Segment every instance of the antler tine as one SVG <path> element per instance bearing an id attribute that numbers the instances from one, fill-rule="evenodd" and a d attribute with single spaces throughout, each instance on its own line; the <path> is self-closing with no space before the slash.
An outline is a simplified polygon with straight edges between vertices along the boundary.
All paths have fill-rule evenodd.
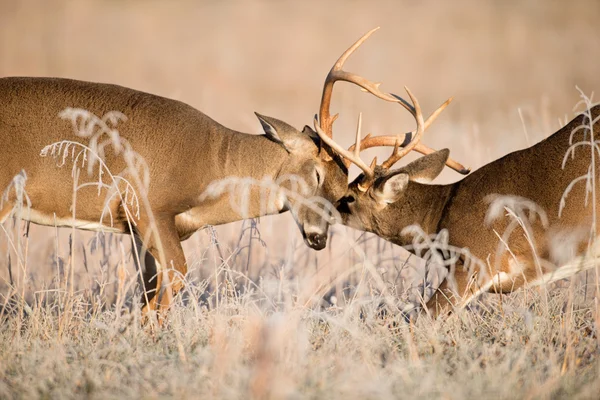
<path id="1" fill-rule="evenodd" d="M 374 177 L 374 163 L 370 168 L 359 157 L 360 151 L 370 147 L 379 146 L 395 146 L 392 154 L 381 166 L 388 169 L 400 159 L 413 150 L 425 154 L 430 154 L 434 150 L 420 143 L 423 133 L 452 100 L 451 97 L 435 111 L 424 121 L 418 101 L 406 86 L 405 88 L 411 100 L 412 104 L 401 97 L 391 93 L 384 92 L 379 89 L 380 83 L 370 81 L 363 77 L 343 70 L 343 65 L 353 52 L 380 27 L 376 27 L 361 37 L 340 56 L 329 72 L 324 83 L 318 119 L 315 115 L 315 128 L 322 141 L 341 156 L 345 165 L 349 167 L 352 162 L 364 171 L 366 177 L 370 178 Z M 330 115 L 330 104 L 335 81 L 346 81 L 354 84 L 366 91 L 383 100 L 398 103 L 411 113 L 417 121 L 417 129 L 401 139 L 401 135 L 370 138 L 370 134 L 363 140 L 362 147 L 360 134 L 362 120 L 359 114 L 356 143 L 347 151 L 332 140 L 333 135 L 332 126 L 338 115 Z M 450 167 L 463 174 L 467 174 L 471 171 L 452 159 L 448 159 L 446 164 Z M 408 144 L 404 144 L 408 139 Z"/>
<path id="2" fill-rule="evenodd" d="M 431 114 L 425 122 L 425 127 L 423 128 L 427 129 L 435 120 L 441 113 L 453 100 L 453 96 L 451 96 L 432 113 Z"/>
<path id="3" fill-rule="evenodd" d="M 416 131 L 404 134 L 370 137 L 369 133 L 362 141 L 360 151 L 361 151 L 374 147 L 392 147 L 396 148 L 396 143 L 399 146 L 405 147 L 409 144 L 416 133 Z M 427 119 L 424 124 L 424 130 L 426 130 L 449 104 L 454 98 L 450 97 L 433 112 Z M 449 158 L 446 163 L 447 166 L 464 175 L 470 173 L 470 168 L 464 166 L 455 160 Z M 419 142 L 415 146 L 412 150 L 425 155 L 435 152 L 435 150 Z M 355 146 L 353 145 L 347 150 L 351 151 L 355 151 Z"/>
<path id="4" fill-rule="evenodd" d="M 314 126 L 317 133 L 323 142 L 324 142 L 332 149 L 345 159 L 356 165 L 364 172 L 365 176 L 370 179 L 374 176 L 374 169 L 370 167 L 359 158 L 356 154 L 356 152 L 353 153 L 345 149 L 338 144 L 329 136 L 323 131 L 319 125 L 318 119 L 315 114 L 314 122 Z M 360 149 L 360 128 L 357 131 L 357 140 L 355 144 L 355 148 Z M 361 117 L 359 117 L 359 126 L 361 122 Z M 345 163 L 347 167 L 350 165 Z"/>
<path id="5" fill-rule="evenodd" d="M 417 124 L 416 133 L 408 144 L 400 150 L 399 143 L 399 137 L 397 137 L 393 153 L 387 160 L 382 163 L 382 167 L 388 169 L 399 160 L 411 151 L 420 141 L 425 129 L 425 122 L 424 122 L 420 106 L 417 99 L 405 85 L 405 89 L 410 97 L 414 107 L 414 114 Z"/>
<path id="6" fill-rule="evenodd" d="M 376 31 L 380 29 L 380 27 L 376 27 L 366 33 L 360 38 L 341 55 L 335 63 L 330 72 L 335 71 L 341 70 L 345 62 L 350 55 L 359 47 Z"/>
<path id="7" fill-rule="evenodd" d="M 404 147 L 405 145 L 401 143 L 406 142 L 408 136 L 409 140 L 416 134 L 416 130 L 405 134 L 400 134 L 395 136 L 381 136 L 371 137 L 370 133 L 364 138 L 362 143 L 361 151 L 372 147 L 387 146 L 394 146 L 396 138 L 400 139 L 402 135 L 405 137 L 402 140 L 400 145 Z M 424 123 L 424 130 L 426 130 L 437 118 L 446 107 L 450 104 L 454 97 L 450 97 L 433 112 L 432 112 Z M 349 150 L 351 151 L 354 150 L 354 144 Z M 390 139 L 393 142 L 390 145 Z"/>
<path id="8" fill-rule="evenodd" d="M 345 62 L 352 53 L 377 30 L 380 28 L 376 27 L 365 34 L 360 38 L 341 55 L 332 67 L 327 76 L 324 84 L 319 112 L 319 116 L 320 126 L 329 137 L 333 136 L 332 125 L 337 116 L 331 116 L 330 111 L 330 106 L 333 90 L 333 86 L 336 80 L 334 76 L 336 72 L 341 70 Z"/>
<path id="9" fill-rule="evenodd" d="M 395 146 L 397 142 L 397 138 L 393 136 L 389 136 L 385 137 L 377 137 L 372 139 L 379 139 L 376 141 L 363 140 L 361 147 L 361 151 L 374 147 L 388 147 Z M 463 165 L 457 161 L 449 157 L 445 164 L 450 168 L 463 175 L 467 175 L 471 172 L 470 168 Z M 422 154 L 427 155 L 437 151 L 427 146 L 422 143 L 418 143 L 412 150 Z M 349 148 L 349 151 L 355 151 L 355 147 L 354 145 Z M 410 137 L 411 133 L 405 134 L 405 142 L 407 137 Z"/>
<path id="10" fill-rule="evenodd" d="M 354 157 L 358 158 L 360 157 L 361 145 L 361 139 L 362 119 L 362 112 L 360 112 L 359 115 L 358 119 L 356 135 L 354 149 Z"/>
<path id="11" fill-rule="evenodd" d="M 380 83 L 373 82 L 355 74 L 347 72 L 342 70 L 344 64 L 351 54 L 380 27 L 377 27 L 368 32 L 359 39 L 342 54 L 335 63 L 328 74 L 324 84 L 319 113 L 320 128 L 331 138 L 333 134 L 332 129 L 332 125 L 338 114 L 331 116 L 330 111 L 330 106 L 334 83 L 337 81 L 346 81 L 357 85 L 377 97 L 386 101 L 399 103 L 414 115 L 414 109 L 411 104 L 398 96 L 383 92 L 379 88 Z"/>

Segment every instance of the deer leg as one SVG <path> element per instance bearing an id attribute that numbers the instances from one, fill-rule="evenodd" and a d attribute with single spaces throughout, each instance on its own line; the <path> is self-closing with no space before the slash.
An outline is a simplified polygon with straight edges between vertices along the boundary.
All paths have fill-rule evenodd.
<path id="1" fill-rule="evenodd" d="M 492 291 L 492 282 L 498 281 L 490 278 L 490 272 L 486 271 L 480 271 L 479 268 L 471 269 L 465 267 L 463 259 L 458 259 L 454 265 L 454 269 L 442 283 L 436 292 L 427 303 L 427 308 L 434 317 L 443 314 L 448 314 L 456 307 L 462 307 L 482 293 Z M 507 274 L 502 273 L 502 278 Z"/>
<path id="2" fill-rule="evenodd" d="M 139 223 L 137 227 L 142 249 L 140 255 L 143 259 L 145 269 L 142 274 L 142 279 L 145 286 L 145 292 L 143 300 L 144 305 L 143 312 L 160 309 L 166 311 L 171 304 L 174 296 L 183 288 L 185 275 L 187 271 L 185 258 L 175 226 L 173 218 L 162 220 L 157 220 L 155 228 Z M 148 296 L 148 302 L 145 301 Z"/>
<path id="3" fill-rule="evenodd" d="M 133 236 L 133 243 L 136 249 L 136 253 L 134 262 L 139 271 L 139 279 L 138 281 L 143 291 L 141 301 L 144 308 L 148 308 L 148 310 L 156 310 L 156 302 L 155 298 L 157 294 L 157 287 L 160 287 L 159 280 L 162 281 L 158 274 L 158 270 L 156 261 L 152 255 L 143 245 L 142 239 L 140 238 L 139 233 L 135 232 Z"/>
<path id="4" fill-rule="evenodd" d="M 453 308 L 459 304 L 461 299 L 468 289 L 470 280 L 470 276 L 469 271 L 464 268 L 462 262 L 458 261 L 454 272 L 444 280 L 438 289 L 426 305 L 429 312 L 433 317 L 444 314 L 448 314 Z"/>
<path id="5" fill-rule="evenodd" d="M 548 253 L 547 245 L 540 245 L 534 252 L 530 247 L 518 249 L 509 254 L 508 252 L 501 255 L 498 261 L 499 268 L 493 268 L 484 281 L 480 281 L 481 292 L 485 290 L 491 293 L 509 293 L 524 286 L 528 283 L 534 281 L 548 271 L 547 265 Z"/>
<path id="6" fill-rule="evenodd" d="M 503 254 L 498 261 L 498 268 L 493 268 L 485 274 L 480 271 L 472 274 L 458 265 L 454 274 L 454 286 L 446 279 L 432 298 L 426 305 L 433 315 L 450 312 L 452 307 L 467 305 L 472 300 L 483 293 L 509 293 L 534 281 L 548 271 L 544 266 L 548 251 L 545 246 L 540 246 L 537 256 L 530 248 L 515 252 Z"/>

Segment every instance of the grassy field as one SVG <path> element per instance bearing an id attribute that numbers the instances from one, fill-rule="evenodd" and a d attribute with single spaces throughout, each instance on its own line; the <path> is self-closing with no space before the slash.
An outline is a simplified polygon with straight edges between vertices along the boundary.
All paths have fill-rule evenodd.
<path id="1" fill-rule="evenodd" d="M 346 399 L 425 398 L 597 398 L 600 391 L 600 301 L 594 292 L 595 272 L 546 288 L 524 290 L 509 296 L 485 296 L 471 308 L 437 320 L 425 314 L 409 325 L 398 312 L 396 300 L 405 290 L 406 251 L 376 237 L 340 226 L 333 227 L 327 250 L 316 252 L 306 248 L 289 214 L 203 230 L 184 243 L 189 267 L 188 285 L 163 328 L 142 327 L 129 237 L 119 235 L 96 236 L 88 233 L 5 222 L 0 238 L 0 385 L 0 398 L 342 398 Z M 424 142 L 435 148 L 449 147 L 454 158 L 474 168 L 545 138 L 572 117 L 581 89 L 587 96 L 600 89 L 599 64 L 600 4 L 596 1 L 372 1 L 303 1 L 176 2 L 96 0 L 0 1 L 0 75 L 58 76 L 115 83 L 185 101 L 227 126 L 250 133 L 261 132 L 253 111 L 280 118 L 299 128 L 310 123 L 317 109 L 324 77 L 339 54 L 359 36 L 376 25 L 382 28 L 348 61 L 348 69 L 380 82 L 384 90 L 400 93 L 405 84 L 417 95 L 426 113 L 452 95 L 456 99 L 426 134 Z M 341 84 L 334 95 L 333 109 L 342 115 L 335 126 L 335 138 L 345 146 L 351 144 L 357 114 L 363 111 L 363 132 L 390 133 L 413 129 L 410 115 Z M 439 182 L 458 181 L 458 174 L 445 170 Z M 387 153 L 372 149 L 365 157 Z"/>

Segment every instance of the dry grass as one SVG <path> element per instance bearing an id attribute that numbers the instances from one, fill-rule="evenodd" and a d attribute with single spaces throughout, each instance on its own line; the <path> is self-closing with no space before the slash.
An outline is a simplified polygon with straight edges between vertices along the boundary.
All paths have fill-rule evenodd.
<path id="1" fill-rule="evenodd" d="M 529 290 L 510 296 L 486 298 L 472 310 L 434 321 L 425 314 L 410 326 L 399 316 L 392 300 L 404 290 L 400 277 L 405 266 L 403 251 L 372 236 L 336 226 L 327 250 L 319 253 L 306 249 L 289 214 L 202 231 L 184 244 L 190 268 L 189 288 L 163 330 L 140 328 L 129 237 L 106 234 L 100 243 L 91 244 L 92 234 L 32 226 L 21 241 L 22 257 L 18 257 L 9 241 L 20 229 L 9 221 L 0 240 L 0 296 L 5 312 L 0 317 L 0 398 L 128 397 L 221 398 L 474 398 L 484 396 L 495 398 L 596 398 L 600 388 L 600 306 L 581 277 L 548 292 Z M 383 88 L 397 92 L 405 84 L 418 96 L 425 111 L 431 110 L 452 94 L 457 98 L 424 139 L 433 148 L 451 147 L 453 157 L 474 167 L 535 142 L 555 131 L 578 99 L 576 84 L 586 93 L 600 89 L 597 67 L 600 60 L 600 3 L 593 1 L 561 1 L 349 2 L 296 2 L 22 1 L 0 1 L 0 75 L 46 75 L 112 82 L 186 101 L 227 126 L 252 133 L 260 131 L 253 110 L 286 120 L 298 127 L 311 122 L 318 103 L 322 81 L 335 58 L 353 40 L 375 25 L 383 28 L 348 62 L 349 69 L 384 82 Z M 340 141 L 349 145 L 358 111 L 364 111 L 364 131 L 393 132 L 410 128 L 411 119 L 392 106 L 381 104 L 349 87 L 340 87 L 333 107 L 343 113 L 335 128 Z M 442 182 L 459 179 L 451 172 L 444 173 Z M 519 110 L 528 132 L 525 136 Z"/>
<path id="2" fill-rule="evenodd" d="M 579 284 L 553 290 L 546 300 L 537 292 L 529 291 L 516 296 L 479 303 L 476 310 L 462 311 L 446 319 L 433 320 L 425 315 L 409 325 L 396 313 L 382 313 L 380 297 L 373 294 L 354 297 L 342 307 L 307 306 L 297 288 L 303 287 L 301 279 L 283 280 L 266 273 L 261 281 L 244 286 L 243 281 L 224 279 L 218 292 L 219 306 L 215 305 L 215 291 L 207 297 L 204 281 L 191 286 L 184 297 L 172 312 L 166 327 L 156 330 L 140 327 L 139 304 L 123 307 L 119 299 L 124 293 L 117 293 L 117 300 L 106 303 L 97 291 L 69 296 L 68 291 L 39 293 L 29 307 L 18 300 L 9 306 L 0 330 L 0 398 L 156 397 L 193 398 L 433 398 L 515 398 L 595 398 L 600 388 L 597 327 L 597 307 L 590 298 L 585 300 Z M 235 276 L 243 265 L 227 265 L 221 272 L 226 276 Z M 129 280 L 121 278 L 114 286 L 126 288 Z M 362 285 L 374 285 L 371 279 L 364 279 Z"/>

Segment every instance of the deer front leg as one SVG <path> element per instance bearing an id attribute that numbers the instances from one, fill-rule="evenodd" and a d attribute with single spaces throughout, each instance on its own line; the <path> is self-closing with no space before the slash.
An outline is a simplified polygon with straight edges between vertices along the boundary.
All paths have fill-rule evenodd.
<path id="1" fill-rule="evenodd" d="M 156 260 L 143 244 L 142 240 L 138 232 L 135 232 L 133 236 L 133 243 L 136 249 L 136 252 L 134 256 L 134 261 L 139 273 L 139 278 L 138 282 L 143 291 L 141 299 L 144 311 L 156 309 L 156 302 L 154 299 L 158 293 L 156 288 L 161 285 L 156 283 L 159 278 L 157 264 Z"/>
<path id="2" fill-rule="evenodd" d="M 462 297 L 468 291 L 470 273 L 462 265 L 457 263 L 455 271 L 444 280 L 438 289 L 426 305 L 429 312 L 434 318 L 440 315 L 449 313 L 454 307 L 458 305 Z"/>
<path id="3" fill-rule="evenodd" d="M 430 314 L 434 317 L 441 315 L 447 315 L 456 307 L 460 307 L 470 300 L 483 292 L 487 292 L 489 288 L 482 288 L 482 283 L 485 287 L 489 279 L 480 279 L 482 273 L 479 268 L 471 269 L 465 267 L 464 260 L 461 258 L 456 261 L 451 271 L 435 293 L 427 303 L 427 308 Z"/>
<path id="4" fill-rule="evenodd" d="M 143 263 L 143 267 L 141 275 L 145 291 L 142 301 L 144 303 L 143 312 L 145 314 L 153 310 L 166 311 L 170 306 L 174 297 L 184 286 L 184 278 L 187 272 L 187 267 L 184 254 L 179 240 L 179 236 L 175 228 L 174 218 L 157 220 L 155 227 L 140 222 L 137 227 L 136 242 L 139 257 Z"/>

